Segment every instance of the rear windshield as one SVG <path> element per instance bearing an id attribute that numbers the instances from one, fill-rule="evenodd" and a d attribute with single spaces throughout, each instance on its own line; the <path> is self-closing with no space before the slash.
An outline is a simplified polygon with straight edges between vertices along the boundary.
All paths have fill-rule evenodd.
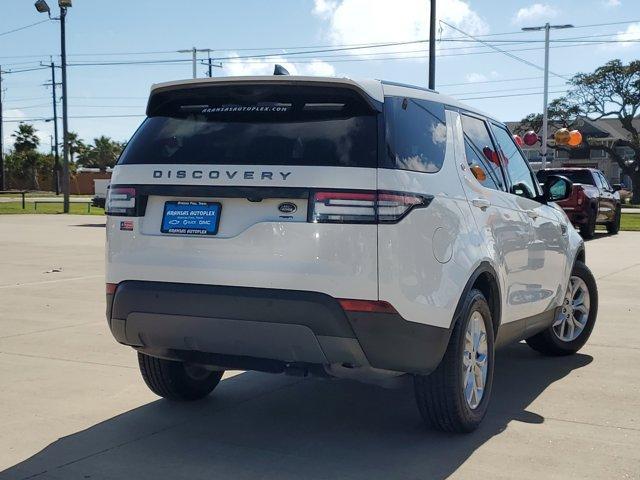
<path id="1" fill-rule="evenodd" d="M 593 176 L 590 171 L 584 170 L 542 170 L 537 172 L 537 177 L 540 183 L 544 183 L 548 175 L 559 175 L 567 177 L 571 182 L 576 183 L 587 185 L 595 185 L 594 181 Z"/>
<path id="2" fill-rule="evenodd" d="M 377 167 L 377 111 L 357 93 L 351 90 L 321 87 L 280 86 L 246 86 L 202 88 L 156 95 L 150 102 L 147 118 L 132 138 L 117 164 L 224 164 Z"/>

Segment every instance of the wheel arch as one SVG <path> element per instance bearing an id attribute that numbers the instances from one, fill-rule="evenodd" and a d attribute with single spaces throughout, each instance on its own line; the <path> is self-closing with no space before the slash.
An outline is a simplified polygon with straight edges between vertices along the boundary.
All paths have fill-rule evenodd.
<path id="1" fill-rule="evenodd" d="M 502 309 L 501 296 L 501 292 L 497 274 L 495 270 L 488 261 L 483 261 L 474 271 L 468 280 L 463 290 L 455 310 L 452 323 L 452 328 L 460 317 L 464 303 L 466 297 L 471 290 L 475 288 L 481 291 L 487 300 L 492 317 L 492 321 L 495 335 L 497 334 L 498 328 L 501 322 Z"/>

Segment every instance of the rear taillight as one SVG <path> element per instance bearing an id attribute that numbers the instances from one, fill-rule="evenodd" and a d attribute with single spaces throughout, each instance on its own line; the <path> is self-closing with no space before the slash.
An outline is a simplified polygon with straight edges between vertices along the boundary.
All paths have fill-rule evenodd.
<path id="1" fill-rule="evenodd" d="M 122 216 L 134 216 L 137 214 L 136 203 L 136 189 L 132 187 L 116 187 L 108 189 L 105 205 L 105 212 L 107 215 Z"/>
<path id="2" fill-rule="evenodd" d="M 383 223 L 396 223 L 409 213 L 414 208 L 422 208 L 428 206 L 433 197 L 418 194 L 384 191 L 317 191 L 312 194 L 310 221 L 317 223 L 364 223 L 368 224 Z"/>
<path id="3" fill-rule="evenodd" d="M 113 295 L 115 292 L 117 288 L 118 284 L 116 283 L 106 283 L 106 294 L 111 295 Z"/>
<path id="4" fill-rule="evenodd" d="M 350 312 L 384 313 L 396 314 L 398 313 L 392 305 L 385 301 L 364 300 L 350 299 L 338 299 L 338 301 L 344 310 Z"/>

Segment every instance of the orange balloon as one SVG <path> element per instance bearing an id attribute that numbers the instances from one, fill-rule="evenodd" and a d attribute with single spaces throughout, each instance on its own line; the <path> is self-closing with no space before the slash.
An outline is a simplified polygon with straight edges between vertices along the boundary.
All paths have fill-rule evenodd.
<path id="1" fill-rule="evenodd" d="M 582 137 L 581 133 L 577 130 L 573 130 L 571 131 L 570 132 L 570 139 L 569 137 L 568 145 L 574 147 L 579 146 L 582 142 Z"/>
<path id="2" fill-rule="evenodd" d="M 558 130 L 557 130 L 554 135 L 554 139 L 557 145 L 566 145 L 569 141 L 571 136 L 569 130 L 566 128 L 562 128 Z"/>

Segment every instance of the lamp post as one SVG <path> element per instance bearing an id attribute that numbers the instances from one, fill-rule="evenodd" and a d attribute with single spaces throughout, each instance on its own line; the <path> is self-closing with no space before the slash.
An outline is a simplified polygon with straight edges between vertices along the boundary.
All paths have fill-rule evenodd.
<path id="1" fill-rule="evenodd" d="M 544 73 L 543 113 L 541 156 L 542 157 L 541 168 L 545 169 L 547 165 L 547 150 L 548 128 L 548 88 L 549 66 L 549 45 L 550 29 L 560 29 L 573 28 L 573 25 L 569 24 L 561 25 L 551 25 L 547 22 L 544 26 L 530 27 L 525 27 L 521 29 L 524 31 L 545 31 L 545 50 Z"/>
<path id="2" fill-rule="evenodd" d="M 68 118 L 67 97 L 66 43 L 65 30 L 65 20 L 68 8 L 72 6 L 72 0 L 58 0 L 58 5 L 60 9 L 60 15 L 56 18 L 52 18 L 49 6 L 45 0 L 37 0 L 34 5 L 36 9 L 39 13 L 47 13 L 51 19 L 60 20 L 61 42 L 62 97 L 63 142 L 62 182 L 63 200 L 63 209 L 64 213 L 69 213 L 69 199 L 70 189 L 69 166 Z"/>

